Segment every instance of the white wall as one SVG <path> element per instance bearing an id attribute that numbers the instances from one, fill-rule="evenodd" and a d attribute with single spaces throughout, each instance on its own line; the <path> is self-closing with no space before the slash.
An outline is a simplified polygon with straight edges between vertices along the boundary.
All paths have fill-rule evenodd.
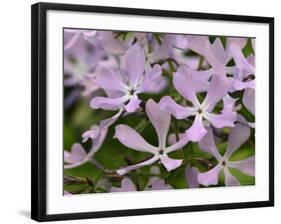
<path id="1" fill-rule="evenodd" d="M 0 156 L 0 219 L 1 223 L 35 223 L 29 219 L 30 207 L 30 5 L 37 1 L 15 1 L 2 2 L 1 6 L 0 33 L 0 106 L 0 140 Z M 209 1 L 165 0 L 117 0 L 92 0 L 72 0 L 64 1 L 60 2 L 69 3 L 132 7 L 202 12 L 238 14 L 275 17 L 275 52 L 276 60 L 275 75 L 276 91 L 275 95 L 276 103 L 275 156 L 277 162 L 281 155 L 280 150 L 281 143 L 279 134 L 281 125 L 280 121 L 281 107 L 278 98 L 281 94 L 281 89 L 278 85 L 280 81 L 280 43 L 281 36 L 280 29 L 280 6 L 278 7 L 278 1 L 247 1 L 243 0 L 223 1 L 215 0 Z M 266 208 L 220 211 L 203 212 L 176 214 L 101 219 L 64 222 L 59 223 L 120 223 L 124 224 L 135 223 L 210 223 L 234 223 L 259 222 L 263 223 L 280 218 L 281 204 L 280 190 L 281 184 L 280 171 L 281 165 L 276 163 L 276 208 Z"/>

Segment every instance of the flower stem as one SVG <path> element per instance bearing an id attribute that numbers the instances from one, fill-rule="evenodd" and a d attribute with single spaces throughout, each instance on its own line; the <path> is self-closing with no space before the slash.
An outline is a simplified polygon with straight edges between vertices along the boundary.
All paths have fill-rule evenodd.
<path id="1" fill-rule="evenodd" d="M 187 162 L 189 162 L 193 160 L 195 160 L 199 162 L 208 169 L 210 169 L 214 167 L 215 165 L 215 164 L 204 158 L 198 157 L 192 157 L 188 159 L 187 158 Z"/>
<path id="2" fill-rule="evenodd" d="M 175 120 L 174 125 L 175 125 L 175 129 L 176 141 L 178 142 L 180 140 L 179 133 L 179 129 L 177 120 Z M 180 148 L 179 151 L 180 155 L 183 160 L 183 164 L 185 160 L 184 151 L 183 153 L 183 148 Z"/>
<path id="3" fill-rule="evenodd" d="M 203 69 L 204 57 L 201 55 L 199 59 L 198 67 L 197 70 L 202 70 Z"/>

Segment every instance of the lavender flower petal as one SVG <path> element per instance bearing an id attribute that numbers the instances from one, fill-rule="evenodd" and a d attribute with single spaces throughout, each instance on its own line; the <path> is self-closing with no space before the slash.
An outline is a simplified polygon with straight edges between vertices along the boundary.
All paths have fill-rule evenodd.
<path id="1" fill-rule="evenodd" d="M 240 148 L 241 145 L 245 143 L 248 139 L 250 135 L 250 129 L 247 125 L 241 124 L 236 124 L 236 126 L 232 129 L 231 130 L 229 134 L 228 145 L 224 158 L 228 159 L 236 150 Z"/>
<path id="2" fill-rule="evenodd" d="M 179 119 L 183 119 L 190 116 L 194 116 L 196 114 L 197 110 L 194 108 L 188 107 L 184 107 L 178 104 L 169 96 L 163 96 L 159 103 L 161 109 L 165 110 L 171 113 L 175 118 Z"/>
<path id="3" fill-rule="evenodd" d="M 96 97 L 92 99 L 90 103 L 90 107 L 94 109 L 98 109 L 99 108 L 107 110 L 116 110 L 123 106 L 124 103 L 129 100 L 129 96 L 128 95 L 124 95 L 124 96 L 117 98 L 100 97 Z"/>
<path id="4" fill-rule="evenodd" d="M 140 134 L 130 127 L 126 125 L 117 125 L 115 128 L 115 134 L 114 138 L 116 138 L 124 145 L 135 150 L 145 152 L 149 152 L 153 154 L 156 154 L 158 151 L 158 149 L 145 141 Z"/>
<path id="5" fill-rule="evenodd" d="M 156 155 L 151 158 L 143 162 L 138 163 L 134 165 L 129 166 L 119 169 L 116 171 L 119 175 L 123 175 L 132 170 L 133 170 L 137 169 L 141 167 L 150 165 L 157 161 L 160 158 L 158 157 L 160 156 Z"/>
<path id="6" fill-rule="evenodd" d="M 197 86 L 194 84 L 194 80 L 192 75 L 192 71 L 188 69 L 184 66 L 180 66 L 174 74 L 173 78 L 173 82 L 174 86 L 179 93 L 186 99 L 193 103 L 194 107 L 195 106 L 200 104 L 196 96 L 196 91 L 194 87 Z"/>
<path id="7" fill-rule="evenodd" d="M 198 180 L 197 177 L 199 172 L 197 168 L 196 167 L 192 167 L 188 165 L 187 167 L 186 165 L 185 172 L 185 178 L 187 182 L 189 188 L 198 188 L 199 186 Z"/>
<path id="8" fill-rule="evenodd" d="M 137 95 L 133 95 L 132 97 L 131 95 L 129 102 L 125 107 L 126 111 L 130 113 L 132 113 L 136 111 L 136 110 L 140 108 L 140 106 L 139 106 L 141 102 L 141 99 L 140 101 Z"/>
<path id="9" fill-rule="evenodd" d="M 218 177 L 221 170 L 223 168 L 221 164 L 219 164 L 215 166 L 215 167 L 208 171 L 203 173 L 199 173 L 198 176 L 198 182 L 203 185 L 206 186 L 212 185 L 216 185 L 218 182 Z"/>
<path id="10" fill-rule="evenodd" d="M 139 83 L 144 71 L 145 63 L 145 57 L 143 49 L 141 49 L 140 45 L 137 43 L 130 48 L 129 49 L 122 58 L 121 63 L 121 68 L 125 71 L 129 78 L 130 86 L 135 87 L 136 87 L 138 83 Z"/>
<path id="11" fill-rule="evenodd" d="M 169 158 L 166 154 L 162 154 L 164 155 L 160 155 L 160 160 L 161 162 L 169 172 L 172 170 L 176 169 L 177 168 L 182 164 L 182 160 Z"/>
<path id="12" fill-rule="evenodd" d="M 217 103 L 218 102 L 226 95 L 230 87 L 232 82 L 231 78 L 227 78 L 223 75 L 213 75 L 211 81 L 210 86 L 208 90 L 207 94 L 202 104 L 202 108 L 203 107 L 209 112 L 211 112 Z"/>
<path id="13" fill-rule="evenodd" d="M 193 124 L 186 132 L 186 133 L 188 137 L 191 141 L 196 142 L 202 139 L 207 132 L 203 124 L 203 119 L 201 115 L 196 115 Z"/>
<path id="14" fill-rule="evenodd" d="M 101 88 L 111 91 L 119 91 L 126 92 L 128 87 L 124 85 L 124 84 L 121 78 L 118 73 L 115 72 L 109 68 L 99 66 L 99 67 L 95 70 L 96 82 L 100 87 Z"/>
<path id="15" fill-rule="evenodd" d="M 232 55 L 234 59 L 235 63 L 238 68 L 244 72 L 250 73 L 253 74 L 255 73 L 255 69 L 245 58 L 240 48 L 235 44 L 230 44 L 229 48 Z"/>
<path id="16" fill-rule="evenodd" d="M 186 145 L 189 141 L 189 138 L 187 134 L 186 133 L 182 134 L 181 133 L 179 140 L 180 141 L 174 141 L 176 142 L 168 147 L 166 147 L 165 152 L 168 153 L 175 151 L 181 148 Z"/>
<path id="17" fill-rule="evenodd" d="M 171 117 L 170 113 L 167 112 L 160 109 L 159 105 L 152 100 L 151 99 L 146 103 L 146 107 L 145 107 L 147 115 L 149 119 L 153 125 L 156 131 L 158 136 L 159 146 L 161 148 L 165 148 L 166 144 L 166 140 L 170 124 L 171 118 Z"/>
<path id="18" fill-rule="evenodd" d="M 229 161 L 228 163 L 228 167 L 234 168 L 239 170 L 244 173 L 251 176 L 255 176 L 255 156 L 251 156 L 246 159 L 238 161 Z"/>
<path id="19" fill-rule="evenodd" d="M 246 108 L 254 115 L 255 115 L 255 90 L 253 89 L 245 89 L 243 96 L 242 101 Z"/>
<path id="20" fill-rule="evenodd" d="M 81 144 L 77 143 L 73 144 L 70 152 L 66 151 L 64 151 L 64 161 L 71 164 L 80 162 L 84 160 L 86 155 L 86 153 L 84 149 Z"/>
<path id="21" fill-rule="evenodd" d="M 208 128 L 210 127 L 206 128 L 208 132 L 207 133 L 198 143 L 201 150 L 206 152 L 212 155 L 219 161 L 223 158 L 222 157 L 218 151 L 218 150 L 215 143 L 214 138 L 213 132 L 212 128 Z"/>
<path id="22" fill-rule="evenodd" d="M 225 181 L 225 185 L 228 186 L 240 186 L 240 184 L 238 180 L 229 172 L 228 168 L 225 167 L 223 170 L 224 170 Z"/>
<path id="23" fill-rule="evenodd" d="M 135 184 L 128 178 L 124 178 L 121 183 L 121 187 L 120 188 L 116 187 L 113 187 L 109 190 L 112 192 L 124 192 L 137 191 Z"/>
<path id="24" fill-rule="evenodd" d="M 218 128 L 229 127 L 233 127 L 235 126 L 234 123 L 236 120 L 236 116 L 237 116 L 236 112 L 225 112 L 220 114 L 216 114 L 210 113 L 206 112 L 208 113 L 205 113 L 205 116 L 214 127 Z"/>

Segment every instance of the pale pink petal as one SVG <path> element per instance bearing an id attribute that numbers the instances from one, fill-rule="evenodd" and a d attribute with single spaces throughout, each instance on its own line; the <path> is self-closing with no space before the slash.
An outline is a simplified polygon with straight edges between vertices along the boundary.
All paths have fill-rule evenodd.
<path id="1" fill-rule="evenodd" d="M 209 39 L 208 36 L 203 36 L 203 35 L 201 36 L 189 36 L 188 43 L 188 47 L 193 51 L 201 55 L 204 55 L 205 51 L 205 47 L 207 44 L 211 44 L 209 43 Z"/>
<path id="2" fill-rule="evenodd" d="M 177 150 L 183 147 L 189 142 L 189 138 L 187 134 L 185 133 L 181 135 L 180 136 L 179 142 L 178 140 L 177 142 L 173 144 L 168 147 L 166 147 L 164 151 L 167 153 L 169 153 Z"/>
<path id="3" fill-rule="evenodd" d="M 227 95 L 223 97 L 223 111 L 222 109 L 221 113 L 225 113 L 232 112 L 235 110 L 235 103 L 237 100 L 238 99 L 234 99 L 229 95 L 227 93 Z"/>
<path id="4" fill-rule="evenodd" d="M 173 144 L 177 143 L 177 138 L 175 133 L 171 134 L 168 136 L 168 143 L 169 145 L 173 145 Z M 186 137 L 186 133 L 179 133 L 179 140 L 180 140 Z"/>
<path id="5" fill-rule="evenodd" d="M 247 42 L 247 38 L 243 37 L 227 37 L 226 40 L 226 48 L 229 48 L 231 44 L 235 44 L 236 45 L 241 49 L 242 49 L 246 46 Z"/>
<path id="6" fill-rule="evenodd" d="M 150 165 L 157 161 L 160 158 L 158 157 L 160 156 L 156 155 L 151 158 L 143 162 L 141 162 L 137 164 L 129 166 L 119 169 L 116 171 L 119 175 L 123 175 L 132 170 L 133 170 L 137 169 L 141 167 Z"/>
<path id="7" fill-rule="evenodd" d="M 163 190 L 174 189 L 168 184 L 166 184 L 164 180 L 157 178 L 158 179 L 154 180 L 152 184 L 147 186 L 145 189 L 146 190 Z"/>
<path id="8" fill-rule="evenodd" d="M 175 47 L 181 49 L 188 49 L 188 45 L 189 41 L 187 36 L 185 35 L 175 35 L 175 39 L 173 45 Z"/>
<path id="9" fill-rule="evenodd" d="M 157 93 L 161 91 L 166 87 L 167 81 L 165 77 L 161 76 L 162 74 L 162 69 L 160 65 L 156 64 L 151 68 L 150 65 L 145 66 L 147 67 L 147 68 L 144 75 L 144 79 L 142 83 L 138 89 L 137 88 L 136 93 L 150 92 L 151 93 Z"/>
<path id="10" fill-rule="evenodd" d="M 242 124 L 236 124 L 236 126 L 232 129 L 231 130 L 229 134 L 227 150 L 224 156 L 227 160 L 233 153 L 233 152 L 240 148 L 241 145 L 245 143 L 248 139 L 250 135 L 250 130 L 249 126 Z"/>
<path id="11" fill-rule="evenodd" d="M 150 93 L 155 94 L 160 93 L 165 89 L 166 89 L 168 85 L 168 81 L 167 80 L 164 76 L 161 76 L 153 80 L 153 82 L 149 83 L 151 84 L 147 86 L 145 90 L 146 93 Z"/>
<path id="12" fill-rule="evenodd" d="M 196 93 L 202 92 L 206 92 L 208 89 L 210 84 L 209 80 L 213 74 L 212 68 L 208 70 L 200 71 L 192 71 L 193 80 L 194 88 Z"/>
<path id="13" fill-rule="evenodd" d="M 86 30 L 82 31 L 82 33 L 85 38 L 95 36 L 96 35 L 98 31 L 94 30 Z"/>
<path id="14" fill-rule="evenodd" d="M 255 128 L 255 123 L 253 122 L 248 122 L 242 115 L 238 114 L 237 115 L 237 121 L 238 121 L 243 124 L 247 125 L 252 128 Z"/>
<path id="15" fill-rule="evenodd" d="M 107 110 L 116 110 L 123 106 L 125 102 L 129 100 L 129 96 L 125 95 L 124 96 L 117 98 L 99 97 L 95 97 L 91 100 L 90 105 L 91 108 L 95 109 L 99 109 L 99 108 Z"/>
<path id="16" fill-rule="evenodd" d="M 135 93 L 135 95 L 131 96 L 129 102 L 125 107 L 126 111 L 130 113 L 132 113 L 136 111 L 136 110 L 140 108 L 140 106 L 139 106 L 141 102 L 141 99 L 140 101 L 138 97 Z"/>
<path id="17" fill-rule="evenodd" d="M 100 133 L 99 134 L 96 138 L 92 140 L 92 145 L 86 157 L 86 159 L 91 159 L 94 155 L 100 148 L 104 141 L 108 131 L 109 130 L 105 128 L 101 128 L 103 129 L 100 129 Z"/>
<path id="18" fill-rule="evenodd" d="M 207 132 L 203 124 L 203 119 L 201 115 L 196 115 L 193 124 L 186 132 L 186 133 L 188 137 L 191 141 L 196 142 L 202 139 Z"/>
<path id="19" fill-rule="evenodd" d="M 151 99 L 146 103 L 145 111 L 146 109 L 146 113 L 150 121 L 153 125 L 156 131 L 158 136 L 159 146 L 161 148 L 165 148 L 166 144 L 166 140 L 168 132 L 170 125 L 171 117 L 170 113 L 167 112 L 161 109 L 157 103 Z"/>
<path id="20" fill-rule="evenodd" d="M 131 86 L 132 87 L 136 87 L 136 86 L 139 82 L 143 74 L 145 65 L 145 59 L 144 50 L 140 47 L 141 46 L 137 43 L 130 48 L 129 49 L 122 58 L 121 63 L 121 68 L 125 71 L 129 78 L 129 82 Z"/>
<path id="21" fill-rule="evenodd" d="M 247 61 L 242 52 L 240 48 L 235 44 L 230 44 L 229 48 L 232 55 L 234 59 L 235 63 L 238 68 L 244 72 L 247 72 L 253 74 L 255 73 L 255 68 Z"/>
<path id="22" fill-rule="evenodd" d="M 205 57 L 205 58 L 215 71 L 223 71 L 224 69 L 224 62 L 220 61 L 220 60 L 217 56 L 217 52 L 215 51 L 213 51 L 218 49 L 217 43 L 215 43 L 215 46 L 212 46 L 209 40 L 208 36 L 197 36 L 195 37 L 190 39 L 189 42 L 189 48 L 196 52 L 197 53 Z"/>
<path id="23" fill-rule="evenodd" d="M 227 166 L 233 168 L 237 169 L 246 174 L 251 176 L 255 176 L 255 156 L 253 156 L 246 159 L 238 161 L 228 161 Z"/>
<path id="24" fill-rule="evenodd" d="M 233 86 L 235 90 L 241 90 L 249 88 L 251 89 L 255 89 L 255 80 L 251 80 L 249 81 L 243 82 L 238 79 L 234 79 L 233 82 Z"/>
<path id="25" fill-rule="evenodd" d="M 83 88 L 82 96 L 86 97 L 90 97 L 93 93 L 100 89 L 100 88 L 97 84 L 95 80 L 96 79 L 92 77 L 92 74 L 91 74 L 88 76 L 83 77 L 79 83 Z"/>
<path id="26" fill-rule="evenodd" d="M 196 88 L 195 90 L 196 83 L 194 80 L 192 73 L 192 71 L 185 66 L 180 66 L 177 70 L 177 71 L 173 76 L 173 82 L 174 86 L 179 93 L 186 99 L 193 103 L 194 106 L 198 106 L 200 104 L 196 96 Z"/>
<path id="27" fill-rule="evenodd" d="M 81 144 L 77 143 L 73 144 L 70 152 L 66 151 L 64 151 L 64 161 L 67 163 L 71 163 L 69 164 L 80 162 L 84 160 L 86 155 L 86 153 L 84 149 Z"/>
<path id="28" fill-rule="evenodd" d="M 90 130 L 85 131 L 82 135 L 83 141 L 81 142 L 85 142 L 89 140 L 87 139 L 93 139 L 97 138 L 98 134 L 100 133 L 100 129 L 98 125 L 93 125 Z"/>
<path id="29" fill-rule="evenodd" d="M 226 42 L 226 53 L 228 57 L 228 61 L 229 60 L 233 57 L 232 56 L 230 49 L 230 46 L 233 44 L 235 44 L 238 48 L 242 50 L 246 45 L 247 43 L 247 38 L 231 37 L 227 37 Z"/>
<path id="30" fill-rule="evenodd" d="M 199 173 L 198 176 L 198 181 L 200 184 L 205 186 L 214 185 L 218 184 L 219 174 L 222 168 L 221 164 L 219 164 L 215 166 L 215 167 L 208 171 L 204 173 Z"/>
<path id="31" fill-rule="evenodd" d="M 205 58 L 212 67 L 213 71 L 216 72 L 223 72 L 225 71 L 225 67 L 224 63 L 223 63 L 217 58 L 215 53 L 213 52 L 209 46 L 207 48 L 206 46 Z"/>
<path id="32" fill-rule="evenodd" d="M 158 152 L 158 148 L 154 147 L 144 140 L 140 134 L 130 127 L 126 125 L 117 125 L 115 128 L 115 134 L 114 138 L 116 138 L 124 145 L 130 148 L 138 151 L 147 152 L 155 154 Z"/>
<path id="33" fill-rule="evenodd" d="M 206 152 L 212 155 L 216 158 L 217 161 L 220 161 L 222 157 L 219 152 L 216 146 L 214 137 L 212 128 L 208 127 L 206 127 L 206 128 L 208 132 L 198 143 L 201 150 Z"/>
<path id="34" fill-rule="evenodd" d="M 167 111 L 172 114 L 175 118 L 179 119 L 183 119 L 190 116 L 194 116 L 196 114 L 197 110 L 194 108 L 188 107 L 186 106 L 184 107 L 178 104 L 169 96 L 163 96 L 159 103 L 160 108 Z"/>
<path id="35" fill-rule="evenodd" d="M 75 33 L 74 33 L 71 38 L 68 39 L 64 44 L 64 50 L 67 50 L 71 48 L 76 42 L 80 37 L 80 33 L 79 31 Z M 68 34 L 63 34 L 66 35 Z"/>
<path id="36" fill-rule="evenodd" d="M 179 167 L 180 165 L 181 167 L 182 161 L 183 160 L 176 159 L 172 159 L 167 156 L 169 155 L 163 154 L 159 156 L 161 157 L 160 158 L 161 162 L 167 170 L 167 171 L 171 172 L 170 171 L 175 169 Z"/>
<path id="37" fill-rule="evenodd" d="M 159 48 L 154 51 L 153 52 L 149 57 L 149 62 L 152 63 L 158 62 L 158 61 L 167 59 L 168 58 L 171 56 L 171 52 L 173 45 L 175 42 L 175 35 L 168 35 L 166 34 Z"/>
<path id="38" fill-rule="evenodd" d="M 137 191 L 135 184 L 128 178 L 124 178 L 121 183 L 121 187 L 120 188 L 116 187 L 113 187 L 109 190 L 112 192 L 124 192 Z"/>
<path id="39" fill-rule="evenodd" d="M 199 172 L 197 168 L 195 167 L 191 167 L 188 165 L 187 167 L 186 165 L 185 172 L 185 178 L 187 181 L 188 187 L 191 188 L 197 188 L 199 187 L 198 178 L 198 174 Z"/>
<path id="40" fill-rule="evenodd" d="M 226 186 L 240 186 L 240 184 L 238 180 L 229 172 L 228 168 L 225 167 L 224 169 L 225 183 Z"/>
<path id="41" fill-rule="evenodd" d="M 119 118 L 123 111 L 123 109 L 120 109 L 116 114 L 109 118 L 102 120 L 99 125 L 101 129 L 105 129 L 112 125 L 114 122 L 115 124 L 115 121 Z"/>
<path id="42" fill-rule="evenodd" d="M 247 58 L 247 60 L 254 68 L 255 66 L 255 55 L 254 54 L 250 54 Z"/>
<path id="43" fill-rule="evenodd" d="M 233 127 L 235 126 L 234 123 L 236 120 L 237 113 L 229 111 L 230 112 L 219 113 L 221 114 L 215 114 L 206 112 L 205 115 L 206 119 L 215 127 L 218 128 L 229 127 Z"/>
<path id="44" fill-rule="evenodd" d="M 213 75 L 211 81 L 207 94 L 202 104 L 202 108 L 203 107 L 209 112 L 211 112 L 215 106 L 227 93 L 230 88 L 232 83 L 232 79 L 226 77 L 225 75 L 221 74 L 219 75 Z"/>
<path id="45" fill-rule="evenodd" d="M 99 66 L 95 71 L 96 82 L 99 86 L 101 88 L 111 91 L 119 91 L 126 92 L 128 88 L 122 81 L 122 80 L 118 73 L 115 72 L 109 68 Z"/>
<path id="46" fill-rule="evenodd" d="M 213 43 L 211 47 L 213 52 L 214 52 L 215 56 L 218 58 L 221 63 L 225 65 L 227 62 L 227 56 L 225 52 L 225 50 L 221 41 L 219 37 L 217 37 Z"/>
<path id="47" fill-rule="evenodd" d="M 242 101 L 246 108 L 254 115 L 255 115 L 255 90 L 253 89 L 245 89 L 244 92 L 243 96 Z"/>
<path id="48" fill-rule="evenodd" d="M 114 54 L 122 54 L 127 50 L 128 46 L 123 42 L 117 38 L 115 38 L 113 32 L 107 31 L 99 31 L 99 39 L 98 39 L 101 46 L 105 51 Z"/>

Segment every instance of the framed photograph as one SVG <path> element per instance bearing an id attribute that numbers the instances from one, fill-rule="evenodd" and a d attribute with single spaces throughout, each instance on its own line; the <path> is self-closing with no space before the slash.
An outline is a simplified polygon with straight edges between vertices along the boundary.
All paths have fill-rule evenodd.
<path id="1" fill-rule="evenodd" d="M 32 220 L 45 221 L 137 215 L 273 206 L 274 202 L 274 18 L 157 10 L 45 3 L 32 4 Z"/>

